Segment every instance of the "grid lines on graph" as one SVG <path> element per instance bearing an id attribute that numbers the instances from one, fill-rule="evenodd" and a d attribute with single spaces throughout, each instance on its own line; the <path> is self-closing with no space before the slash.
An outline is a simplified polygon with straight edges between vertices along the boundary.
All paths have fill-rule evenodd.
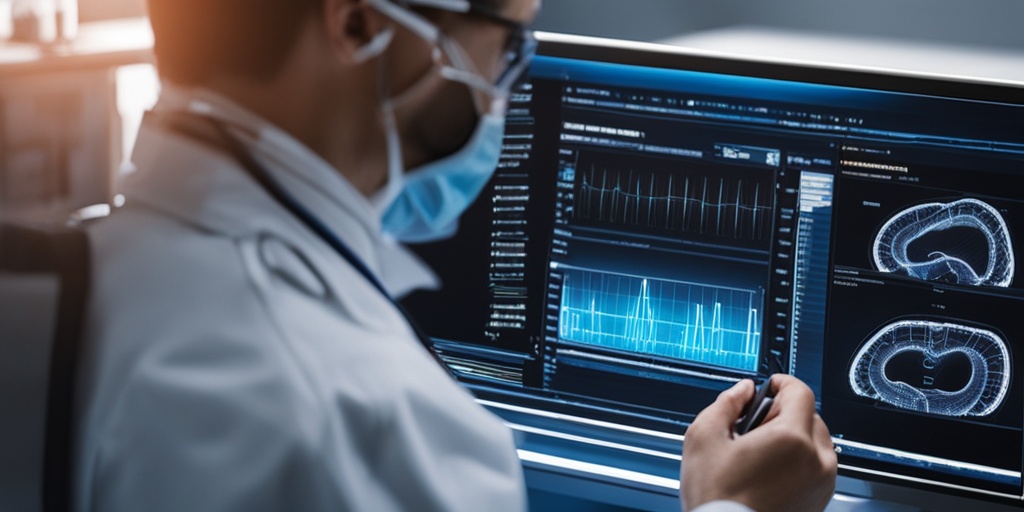
<path id="1" fill-rule="evenodd" d="M 764 241 L 770 238 L 773 207 L 773 198 L 769 182 L 763 179 L 710 175 L 706 173 L 690 172 L 659 173 L 648 171 L 620 170 L 602 168 L 592 165 L 581 175 L 576 210 L 579 219 L 685 232 L 691 234 L 751 241 Z"/>
<path id="2" fill-rule="evenodd" d="M 747 290 L 573 269 L 564 271 L 558 332 L 562 340 L 637 353 L 661 356 L 748 371 L 757 370 L 761 333 L 760 311 L 763 295 L 761 290 Z"/>

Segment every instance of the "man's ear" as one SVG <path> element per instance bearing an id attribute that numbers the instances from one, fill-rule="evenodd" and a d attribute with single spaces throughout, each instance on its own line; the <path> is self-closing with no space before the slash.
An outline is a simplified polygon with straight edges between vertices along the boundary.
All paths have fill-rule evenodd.
<path id="1" fill-rule="evenodd" d="M 358 65 L 379 55 L 388 47 L 394 32 L 390 20 L 376 10 L 365 0 L 324 0 L 324 19 L 332 48 L 339 61 L 349 64 Z"/>

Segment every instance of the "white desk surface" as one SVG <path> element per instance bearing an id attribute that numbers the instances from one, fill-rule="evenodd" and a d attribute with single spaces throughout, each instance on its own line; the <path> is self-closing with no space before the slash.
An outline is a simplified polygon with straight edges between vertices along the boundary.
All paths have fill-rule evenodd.
<path id="1" fill-rule="evenodd" d="M 131 18 L 80 24 L 78 36 L 71 43 L 46 47 L 39 45 L 9 42 L 0 42 L 0 76 L 17 74 L 67 70 L 84 68 L 115 67 L 121 65 L 152 61 L 151 52 L 154 37 L 146 18 Z"/>

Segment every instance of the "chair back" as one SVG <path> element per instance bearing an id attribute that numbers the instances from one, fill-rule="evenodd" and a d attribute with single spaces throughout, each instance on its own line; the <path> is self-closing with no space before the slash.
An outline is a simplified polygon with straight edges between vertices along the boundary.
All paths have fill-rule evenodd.
<path id="1" fill-rule="evenodd" d="M 39 226 L 0 222 L 0 509 L 7 511 L 41 511 L 56 512 L 69 510 L 72 496 L 73 404 L 75 373 L 89 287 L 89 246 L 84 230 L 63 226 Z"/>

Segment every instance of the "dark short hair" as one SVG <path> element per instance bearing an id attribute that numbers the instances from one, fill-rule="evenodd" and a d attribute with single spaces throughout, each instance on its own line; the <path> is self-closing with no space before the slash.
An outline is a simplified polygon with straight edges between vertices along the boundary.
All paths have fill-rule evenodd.
<path id="1" fill-rule="evenodd" d="M 154 54 L 162 77 L 184 85 L 202 85 L 216 73 L 232 73 L 256 80 L 267 81 L 275 76 L 296 39 L 303 19 L 322 4 L 322 0 L 148 0 L 147 5 L 154 34 Z"/>
<path id="2" fill-rule="evenodd" d="M 267 81 L 276 76 L 295 41 L 306 15 L 318 14 L 324 0 L 146 0 L 155 40 L 154 51 L 160 73 L 163 78 L 182 85 L 203 85 L 216 73 L 227 73 L 259 81 Z M 498 9 L 508 0 L 473 0 L 473 2 Z"/>

